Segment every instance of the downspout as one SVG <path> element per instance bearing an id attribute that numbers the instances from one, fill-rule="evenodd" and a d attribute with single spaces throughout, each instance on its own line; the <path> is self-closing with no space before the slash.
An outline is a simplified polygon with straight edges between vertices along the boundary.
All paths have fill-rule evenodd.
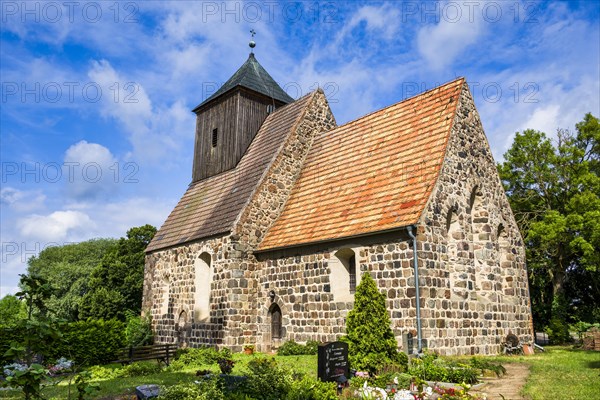
<path id="1" fill-rule="evenodd" d="M 414 273 L 415 287 L 416 307 L 417 329 L 417 354 L 422 354 L 422 333 L 421 324 L 420 305 L 419 282 L 418 266 L 417 245 L 417 239 L 413 232 L 413 225 L 407 227 L 408 234 L 413 241 L 413 263 Z M 416 232 L 416 226 L 414 226 L 415 230 Z"/>

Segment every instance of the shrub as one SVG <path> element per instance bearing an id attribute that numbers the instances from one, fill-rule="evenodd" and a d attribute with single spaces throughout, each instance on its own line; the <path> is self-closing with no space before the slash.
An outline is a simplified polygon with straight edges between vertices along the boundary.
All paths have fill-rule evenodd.
<path id="1" fill-rule="evenodd" d="M 160 373 L 162 370 L 161 365 L 153 362 L 135 362 L 121 368 L 117 373 L 119 377 L 128 377 L 145 376 Z"/>
<path id="2" fill-rule="evenodd" d="M 107 321 L 101 320 L 86 320 L 65 324 L 61 329 L 63 336 L 59 344 L 52 349 L 51 354 L 51 358 L 58 358 L 65 355 L 79 365 L 85 365 L 104 364 L 116 359 L 120 350 L 125 347 L 125 326 L 123 322 L 112 320 Z"/>
<path id="3" fill-rule="evenodd" d="M 120 372 L 120 368 L 110 368 L 97 365 L 93 365 L 95 366 L 91 366 L 87 369 L 91 376 L 91 380 L 108 380 L 113 379 L 119 377 Z"/>
<path id="4" fill-rule="evenodd" d="M 198 348 L 193 348 L 179 349 L 176 354 L 175 359 L 170 365 L 170 370 L 180 370 L 186 368 L 196 368 L 217 363 L 221 357 L 221 353 L 217 349 L 209 347 L 200 347 Z"/>
<path id="5" fill-rule="evenodd" d="M 483 375 L 485 370 L 491 371 L 495 373 L 497 377 L 499 377 L 505 374 L 506 370 L 500 363 L 488 360 L 481 357 L 472 357 L 469 364 L 473 368 L 480 370 Z"/>
<path id="6" fill-rule="evenodd" d="M 369 385 L 382 388 L 387 388 L 385 387 L 392 384 L 397 385 L 397 389 L 408 389 L 413 378 L 410 374 L 405 373 L 393 372 L 386 372 L 379 374 L 373 378 L 369 379 Z M 355 377 L 351 380 L 354 381 Z M 397 384 L 394 382 L 398 382 Z"/>
<path id="7" fill-rule="evenodd" d="M 131 311 L 127 311 L 126 314 L 127 319 L 125 331 L 126 345 L 136 347 L 138 346 L 149 345 L 153 343 L 153 336 L 150 317 L 148 316 L 144 317 L 133 314 Z"/>
<path id="8" fill-rule="evenodd" d="M 14 360 L 14 356 L 6 356 L 5 354 L 11 347 L 11 343 L 17 342 L 21 341 L 25 334 L 25 330 L 21 326 L 16 326 L 12 327 L 2 326 L 0 329 L 0 364 L 3 365 L 10 363 Z"/>
<path id="9" fill-rule="evenodd" d="M 290 390 L 291 379 L 287 371 L 280 367 L 273 358 L 257 358 L 250 361 L 247 366 L 249 371 L 247 375 L 247 380 L 244 386 L 244 392 L 248 395 L 255 398 L 265 400 L 277 400 L 284 399 Z"/>
<path id="10" fill-rule="evenodd" d="M 409 367 L 409 373 L 420 378 L 419 379 L 440 382 L 447 382 L 473 384 L 477 382 L 478 374 L 478 370 L 466 364 L 457 363 L 438 358 L 437 354 L 428 352 L 421 358 L 413 359 Z"/>
<path id="11" fill-rule="evenodd" d="M 385 303 L 385 296 L 380 293 L 375 282 L 368 272 L 362 275 L 360 283 L 356 289 L 354 307 L 348 314 L 346 330 L 347 335 L 342 338 L 349 346 L 349 361 L 352 368 L 359 370 L 366 370 L 373 373 L 386 364 L 396 364 L 400 362 L 400 358 L 397 348 L 397 343 L 390 326 L 391 322 Z"/>
<path id="12" fill-rule="evenodd" d="M 283 356 L 298 355 L 314 355 L 318 353 L 318 348 L 319 342 L 313 341 L 308 341 L 306 345 L 304 345 L 297 343 L 293 340 L 290 340 L 281 345 L 277 351 L 277 355 Z"/>
<path id="13" fill-rule="evenodd" d="M 336 385 L 334 382 L 321 382 L 320 380 L 306 376 L 303 377 L 292 382 L 286 400 L 338 400 Z"/>
<path id="14" fill-rule="evenodd" d="M 201 394 L 199 386 L 190 382 L 185 384 L 179 384 L 167 387 L 161 387 L 160 394 L 158 398 L 160 400 L 195 400 L 199 398 Z"/>
<path id="15" fill-rule="evenodd" d="M 563 319 L 556 317 L 551 319 L 549 324 L 545 331 L 548 335 L 549 339 L 552 344 L 562 344 L 570 340 L 569 329 L 568 325 Z"/>

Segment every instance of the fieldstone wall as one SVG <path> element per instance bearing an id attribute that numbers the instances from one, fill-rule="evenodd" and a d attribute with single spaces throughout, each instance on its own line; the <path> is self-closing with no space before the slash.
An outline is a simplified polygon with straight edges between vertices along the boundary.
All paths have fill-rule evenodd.
<path id="1" fill-rule="evenodd" d="M 353 308 L 353 301 L 340 300 L 331 290 L 331 265 L 337 252 L 344 249 L 352 250 L 355 254 L 357 281 L 359 276 L 368 271 L 376 281 L 380 290 L 387 298 L 387 303 L 393 322 L 393 328 L 400 347 L 402 340 L 401 336 L 404 330 L 414 328 L 413 320 L 416 316 L 413 272 L 412 267 L 412 250 L 405 232 L 398 232 L 394 235 L 387 234 L 350 242 L 339 242 L 334 245 L 272 252 L 260 255 L 258 306 L 258 349 L 262 351 L 270 351 L 280 343 L 271 341 L 270 323 L 268 311 L 272 303 L 276 303 L 280 306 L 283 316 L 283 337 L 281 341 L 293 340 L 300 342 L 315 340 L 323 342 L 334 341 L 345 333 L 345 324 L 348 311 Z M 271 299 L 268 294 L 272 289 L 275 293 L 275 298 Z"/>
<path id="2" fill-rule="evenodd" d="M 466 84 L 461 93 L 443 168 L 418 228 L 418 242 L 420 274 L 425 279 L 436 283 L 422 298 L 423 336 L 429 338 L 429 347 L 438 349 L 447 354 L 491 354 L 500 352 L 500 343 L 508 333 L 514 333 L 523 341 L 532 341 L 531 317 L 524 245 L 502 186 L 470 92 Z"/>
<path id="3" fill-rule="evenodd" d="M 144 288 L 143 309 L 152 316 L 156 340 L 160 343 L 176 342 L 182 345 L 222 345 L 237 351 L 241 350 L 244 344 L 255 344 L 257 337 L 257 312 L 258 274 L 256 260 L 252 252 L 266 231 L 278 217 L 296 180 L 315 135 L 336 126 L 335 120 L 321 89 L 313 93 L 304 113 L 280 150 L 278 156 L 266 171 L 251 200 L 236 223 L 233 232 L 221 237 L 187 244 L 147 255 Z M 210 316 L 203 320 L 196 320 L 195 267 L 197 260 L 204 254 L 210 255 L 212 278 L 210 294 Z"/>
<path id="4" fill-rule="evenodd" d="M 145 277 L 143 308 L 152 315 L 157 343 L 175 342 L 189 346 L 210 345 L 225 346 L 239 352 L 246 343 L 256 344 L 258 351 L 271 351 L 284 341 L 292 339 L 302 343 L 308 340 L 334 341 L 344 334 L 346 315 L 353 306 L 350 296 L 332 288 L 332 269 L 341 267 L 336 254 L 355 254 L 357 277 L 366 272 L 370 273 L 387 299 L 393 330 L 401 350 L 404 334 L 416 335 L 416 304 L 412 241 L 405 230 L 326 244 L 259 253 L 253 251 L 268 229 L 280 214 L 298 175 L 315 134 L 336 126 L 322 91 L 316 91 L 299 122 L 264 175 L 259 186 L 230 234 L 186 244 L 147 255 Z M 426 346 L 443 354 L 491 354 L 500 352 L 500 342 L 509 333 L 514 333 L 524 341 L 532 340 L 530 304 L 523 243 L 498 176 L 479 118 L 466 84 L 460 96 L 448 145 L 445 162 L 428 204 L 417 226 L 422 326 Z M 195 267 L 197 260 L 209 254 L 211 262 L 210 310 L 208 318 L 196 319 Z M 273 341 L 269 311 L 275 303 L 282 312 L 282 338 Z"/>
<path id="5" fill-rule="evenodd" d="M 237 248 L 237 244 L 231 240 L 230 235 L 196 242 L 152 253 L 146 256 L 144 284 L 143 310 L 151 315 L 153 328 L 156 343 L 176 343 L 182 346 L 219 345 L 228 345 L 230 335 L 237 333 L 233 327 L 237 317 L 229 311 L 238 304 L 233 303 L 233 296 L 248 296 L 250 283 L 237 280 L 237 288 L 231 288 L 232 278 L 238 278 L 235 271 L 241 262 L 241 253 Z M 202 319 L 197 319 L 196 306 L 195 269 L 198 260 L 204 253 L 210 256 L 213 280 L 210 285 L 210 306 L 209 317 Z"/>

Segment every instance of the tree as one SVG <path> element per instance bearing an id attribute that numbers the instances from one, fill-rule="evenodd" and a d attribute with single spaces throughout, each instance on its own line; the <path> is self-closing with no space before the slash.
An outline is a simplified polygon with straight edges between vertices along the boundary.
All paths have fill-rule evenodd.
<path id="1" fill-rule="evenodd" d="M 140 315 L 142 298 L 145 257 L 145 249 L 156 232 L 156 228 L 150 225 L 146 225 L 139 227 L 131 228 L 127 233 L 127 238 L 120 238 L 117 245 L 104 255 L 101 262 L 92 272 L 89 283 L 90 290 L 84 297 L 82 301 L 82 317 L 87 317 L 108 319 L 115 318 L 125 321 L 127 311 Z"/>
<path id="2" fill-rule="evenodd" d="M 400 358 L 397 348 L 397 343 L 390 326 L 391 322 L 385 302 L 386 298 L 377 288 L 376 283 L 369 273 L 364 273 L 355 293 L 354 307 L 348 314 L 346 325 L 346 336 L 341 339 L 349 344 L 349 361 L 352 367 L 359 370 L 365 370 L 374 373 L 386 364 L 396 364 L 400 362 Z"/>
<path id="3" fill-rule="evenodd" d="M 23 320 L 27 317 L 26 307 L 25 303 L 20 300 L 14 295 L 7 295 L 0 300 L 0 325 L 5 326 L 11 326 L 15 325 L 18 321 Z"/>
<path id="4" fill-rule="evenodd" d="M 117 241 L 113 239 L 94 239 L 85 242 L 49 247 L 41 251 L 38 256 L 31 257 L 28 261 L 28 274 L 41 277 L 51 285 L 53 289 L 51 296 L 46 302 L 49 313 L 60 319 L 68 321 L 77 321 L 79 317 L 82 298 L 90 289 L 89 285 L 91 273 L 100 263 L 105 255 L 112 249 L 116 247 Z"/>
<path id="5" fill-rule="evenodd" d="M 7 366 L 10 372 L 6 374 L 6 384 L 11 387 L 22 389 L 26 400 L 42 398 L 40 394 L 43 382 L 46 376 L 46 371 L 43 366 L 37 362 L 37 358 L 49 356 L 55 342 L 60 339 L 61 335 L 52 320 L 47 317 L 46 302 L 52 293 L 52 287 L 45 279 L 37 275 L 21 275 L 20 284 L 22 291 L 15 294 L 26 306 L 26 318 L 18 321 L 16 328 L 22 335 L 19 341 L 11 344 L 10 348 L 5 355 L 16 360 L 24 360 L 25 364 L 17 368 L 15 364 Z"/>
<path id="6" fill-rule="evenodd" d="M 518 224 L 525 241 L 534 317 L 538 329 L 561 321 L 579 319 L 589 322 L 600 319 L 600 229 L 600 130 L 600 124 L 597 118 L 588 113 L 581 122 L 577 124 L 575 134 L 565 130 L 558 130 L 556 141 L 549 140 L 544 133 L 532 130 L 517 133 L 511 148 L 504 154 L 505 162 L 497 166 Z"/>

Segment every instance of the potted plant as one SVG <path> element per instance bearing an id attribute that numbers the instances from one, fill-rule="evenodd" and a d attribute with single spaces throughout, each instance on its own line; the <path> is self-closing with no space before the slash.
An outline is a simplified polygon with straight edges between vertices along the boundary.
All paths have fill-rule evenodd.
<path id="1" fill-rule="evenodd" d="M 251 344 L 245 344 L 243 348 L 245 354 L 252 355 L 254 352 L 255 346 Z"/>

